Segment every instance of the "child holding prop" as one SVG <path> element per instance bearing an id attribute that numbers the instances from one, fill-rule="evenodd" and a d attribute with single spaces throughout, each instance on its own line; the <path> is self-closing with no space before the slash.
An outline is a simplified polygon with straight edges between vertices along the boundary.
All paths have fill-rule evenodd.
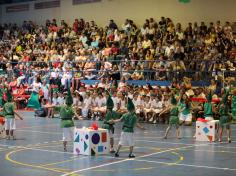
<path id="1" fill-rule="evenodd" d="M 136 156 L 133 154 L 134 144 L 134 127 L 136 126 L 139 128 L 144 130 L 146 128 L 142 127 L 138 122 L 137 124 L 137 117 L 135 113 L 135 107 L 131 99 L 129 97 L 128 100 L 127 107 L 128 113 L 124 114 L 120 119 L 115 120 L 111 120 L 111 122 L 118 122 L 123 121 L 123 126 L 121 135 L 119 143 L 118 148 L 115 154 L 115 157 L 119 157 L 119 152 L 122 146 L 124 145 L 128 145 L 130 148 L 129 158 L 133 158 Z"/>
<path id="2" fill-rule="evenodd" d="M 74 120 L 73 122 L 74 115 L 79 119 L 81 120 L 80 116 L 76 113 L 76 109 L 75 111 L 72 106 L 73 102 L 73 99 L 71 95 L 70 89 L 68 89 L 68 94 L 65 101 L 65 105 L 58 106 L 52 105 L 48 105 L 47 108 L 53 108 L 57 110 L 55 111 L 59 111 L 60 116 L 61 120 L 61 127 L 63 130 L 63 140 L 62 138 L 64 150 L 66 153 L 67 149 L 67 143 L 68 141 L 72 141 L 74 138 Z"/>

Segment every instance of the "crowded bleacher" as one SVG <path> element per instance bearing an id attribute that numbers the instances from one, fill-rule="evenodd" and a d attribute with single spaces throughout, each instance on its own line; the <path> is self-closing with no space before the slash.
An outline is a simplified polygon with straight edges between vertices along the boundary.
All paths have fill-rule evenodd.
<path id="1" fill-rule="evenodd" d="M 235 82 L 236 54 L 236 22 L 213 22 L 209 24 L 189 23 L 187 27 L 183 27 L 180 23 L 176 23 L 169 18 L 161 17 L 161 19 L 147 18 L 142 27 L 138 27 L 132 19 L 126 19 L 122 26 L 118 26 L 114 20 L 110 20 L 107 26 L 103 27 L 97 26 L 95 21 L 88 22 L 83 19 L 76 19 L 71 27 L 66 21 L 47 20 L 44 26 L 39 26 L 31 21 L 24 21 L 21 26 L 14 24 L 5 24 L 0 26 L 0 66 L 1 76 L 0 81 L 2 88 L 9 86 L 11 89 L 19 108 L 24 108 L 32 90 L 38 90 L 42 105 L 49 103 L 57 105 L 64 104 L 64 93 L 70 87 L 74 97 L 74 105 L 78 110 L 83 118 L 94 119 L 101 119 L 106 111 L 106 100 L 107 96 L 105 89 L 112 93 L 116 111 L 122 114 L 126 112 L 126 101 L 125 96 L 132 98 L 137 108 L 136 113 L 140 115 L 143 121 L 155 123 L 168 121 L 165 114 L 161 117 L 157 116 L 164 107 L 168 107 L 170 103 L 170 92 L 174 89 L 193 98 L 205 98 L 208 90 L 200 86 L 193 88 L 191 80 L 198 81 L 205 80 L 210 83 L 209 88 L 213 93 L 216 100 L 221 93 L 222 83 L 226 87 L 233 86 Z M 55 117 L 52 109 L 46 108 L 45 117 Z M 192 109 L 201 109 L 201 102 L 191 102 Z M 162 82 L 169 82 L 168 86 L 163 86 Z"/>

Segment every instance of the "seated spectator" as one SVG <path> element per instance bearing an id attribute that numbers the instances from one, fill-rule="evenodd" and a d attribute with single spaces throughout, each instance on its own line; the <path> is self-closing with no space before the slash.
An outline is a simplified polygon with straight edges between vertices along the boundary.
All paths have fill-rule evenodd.
<path id="1" fill-rule="evenodd" d="M 59 92 L 58 95 L 57 99 L 56 102 L 57 100 L 57 105 L 61 106 L 65 104 L 65 98 L 63 94 L 64 93 Z"/>
<path id="2" fill-rule="evenodd" d="M 47 111 L 49 110 L 46 108 L 45 107 L 47 103 L 47 100 L 45 99 L 43 99 L 41 105 L 41 107 L 37 110 L 35 112 L 35 116 L 40 117 L 46 117 L 48 113 Z"/>
<path id="3" fill-rule="evenodd" d="M 138 65 L 137 65 L 135 70 L 131 76 L 132 79 L 135 80 L 140 80 L 144 79 L 143 71 L 142 70 L 140 66 Z"/>
<path id="4" fill-rule="evenodd" d="M 53 97 L 51 100 L 50 102 L 49 100 L 49 104 L 53 106 L 56 106 L 57 104 L 57 100 L 58 96 L 56 92 L 55 94 L 54 92 Z M 48 111 L 47 118 L 54 118 L 54 108 L 48 108 Z"/>
<path id="5" fill-rule="evenodd" d="M 86 92 L 86 94 L 85 94 L 82 106 L 82 117 L 85 119 L 89 118 L 89 111 L 92 105 L 92 99 L 90 93 L 91 92 Z"/>
<path id="6" fill-rule="evenodd" d="M 127 103 L 125 98 L 124 93 L 123 95 L 120 91 L 117 95 L 118 99 L 118 105 L 117 112 L 121 114 L 123 114 L 127 112 L 126 103 Z"/>

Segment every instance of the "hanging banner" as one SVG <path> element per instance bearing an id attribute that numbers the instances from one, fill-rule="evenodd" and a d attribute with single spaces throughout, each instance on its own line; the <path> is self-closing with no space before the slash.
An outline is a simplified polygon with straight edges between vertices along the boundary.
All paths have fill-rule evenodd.
<path id="1" fill-rule="evenodd" d="M 29 4 L 21 4 L 19 5 L 15 5 L 7 6 L 6 9 L 6 13 L 19 12 L 25 11 L 29 11 Z"/>
<path id="2" fill-rule="evenodd" d="M 43 2 L 35 3 L 34 5 L 35 10 L 36 9 L 40 9 L 53 8 L 60 7 L 60 0 L 56 0 L 52 1 Z"/>
<path id="3" fill-rule="evenodd" d="M 82 4 L 93 3 L 100 2 L 103 0 L 73 0 L 73 5 L 77 5 Z"/>

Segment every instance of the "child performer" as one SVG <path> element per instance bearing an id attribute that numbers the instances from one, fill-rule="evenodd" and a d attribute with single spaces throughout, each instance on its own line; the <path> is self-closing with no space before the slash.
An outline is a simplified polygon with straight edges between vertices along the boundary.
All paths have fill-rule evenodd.
<path id="1" fill-rule="evenodd" d="M 210 91 L 207 97 L 207 101 L 204 105 L 204 114 L 205 120 L 211 121 L 214 120 L 213 116 L 213 112 L 215 112 L 214 105 L 213 107 L 212 100 L 212 96 Z"/>
<path id="2" fill-rule="evenodd" d="M 167 136 L 173 124 L 174 125 L 176 126 L 176 135 L 178 139 L 180 139 L 180 135 L 179 122 L 179 116 L 178 118 L 179 113 L 179 109 L 177 105 L 177 101 L 175 97 L 174 96 L 173 94 L 171 100 L 171 105 L 162 111 L 159 115 L 160 116 L 162 115 L 160 114 L 166 113 L 164 112 L 170 111 L 169 125 L 166 130 L 165 134 L 164 139 L 167 139 Z"/>
<path id="3" fill-rule="evenodd" d="M 231 134 L 230 123 L 231 119 L 230 118 L 231 114 L 229 113 L 228 96 L 228 92 L 224 92 L 226 93 L 223 95 L 221 103 L 219 109 L 220 119 L 220 123 L 219 138 L 219 142 L 222 142 L 222 136 L 224 127 L 226 127 L 227 132 L 228 142 L 231 143 Z"/>
<path id="4" fill-rule="evenodd" d="M 115 153 L 113 146 L 114 148 L 114 132 L 115 128 L 114 127 L 114 123 L 110 122 L 109 121 L 118 119 L 120 116 L 117 112 L 113 111 L 114 105 L 114 103 L 110 95 L 109 96 L 106 103 L 107 109 L 107 110 L 102 128 L 107 129 L 109 131 L 110 141 L 110 153 Z"/>
<path id="5" fill-rule="evenodd" d="M 8 89 L 7 91 L 7 95 L 6 93 L 7 98 L 7 102 L 4 104 L 2 109 L 1 116 L 4 116 L 6 120 L 5 123 L 6 139 L 10 139 L 11 136 L 13 140 L 15 139 L 14 135 L 14 131 L 16 128 L 15 122 L 15 118 L 14 114 L 15 115 L 20 119 L 23 120 L 23 118 L 15 111 L 16 107 L 15 103 L 12 100 L 12 96 L 10 91 Z"/>
<path id="6" fill-rule="evenodd" d="M 179 104 L 180 108 L 179 120 L 181 125 L 184 124 L 182 125 L 190 126 L 192 123 L 192 119 L 191 104 L 190 105 L 189 97 L 185 94 L 183 94 L 181 99 L 180 100 Z"/>
<path id="7" fill-rule="evenodd" d="M 214 111 L 215 113 L 215 108 L 213 104 L 212 103 L 212 96 L 211 92 L 209 92 L 206 98 L 207 98 L 207 102 L 205 102 L 203 108 L 204 116 L 205 120 L 211 121 L 214 120 L 213 115 Z M 195 138 L 196 138 L 196 134 L 192 137 Z M 203 111 L 198 111 L 201 112 Z"/>
<path id="8" fill-rule="evenodd" d="M 77 115 L 76 110 L 74 110 L 72 106 L 73 102 L 73 99 L 70 92 L 70 89 L 68 89 L 68 94 L 65 101 L 65 105 L 59 106 L 55 106 L 49 105 L 50 108 L 54 107 L 57 110 L 55 111 L 59 111 L 60 116 L 61 120 L 61 127 L 63 130 L 63 143 L 65 153 L 67 150 L 67 143 L 68 141 L 72 141 L 74 139 L 73 135 L 74 131 L 74 123 L 73 119 L 74 115 L 79 119 L 82 120 L 78 114 Z"/>
<path id="9" fill-rule="evenodd" d="M 121 136 L 119 143 L 118 148 L 115 154 L 115 157 L 119 157 L 119 152 L 122 146 L 125 145 L 129 145 L 130 149 L 130 151 L 129 158 L 133 158 L 136 156 L 133 154 L 134 142 L 134 127 L 136 126 L 139 128 L 144 130 L 146 128 L 142 127 L 138 122 L 137 124 L 137 117 L 135 113 L 135 107 L 131 99 L 129 98 L 128 97 L 127 107 L 128 113 L 124 114 L 120 119 L 114 120 L 110 120 L 113 122 L 118 122 L 123 121 L 123 126 Z"/>

